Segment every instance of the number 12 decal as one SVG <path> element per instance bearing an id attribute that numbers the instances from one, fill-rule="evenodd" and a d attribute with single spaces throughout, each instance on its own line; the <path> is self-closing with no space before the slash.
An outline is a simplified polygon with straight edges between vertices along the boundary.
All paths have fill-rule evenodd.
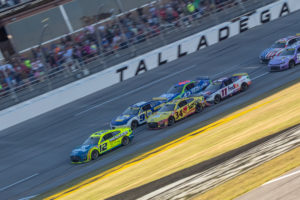
<path id="1" fill-rule="evenodd" d="M 99 149 L 101 150 L 99 151 L 103 151 L 107 150 L 107 143 L 103 143 L 105 144 L 100 145 Z"/>
<path id="2" fill-rule="evenodd" d="M 227 88 L 224 88 L 222 91 L 222 97 L 227 96 Z"/>

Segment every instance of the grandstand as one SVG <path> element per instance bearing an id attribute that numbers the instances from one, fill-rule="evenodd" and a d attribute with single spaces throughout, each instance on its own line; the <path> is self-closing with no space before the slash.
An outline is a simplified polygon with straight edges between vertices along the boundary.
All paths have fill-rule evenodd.
<path id="1" fill-rule="evenodd" d="M 65 22 L 69 17 L 64 16 L 60 19 L 52 20 L 53 16 L 62 11 L 63 6 L 66 15 L 70 1 L 30 1 L 11 7 L 10 11 L 6 10 L 1 14 L 0 47 L 6 59 L 0 67 L 0 110 L 71 82 L 89 74 L 96 72 L 136 56 L 200 31 L 213 25 L 231 19 L 235 16 L 244 14 L 256 8 L 273 1 L 257 1 L 256 5 L 252 1 L 230 0 L 197 0 L 193 1 L 173 0 L 154 1 L 136 8 L 129 8 L 125 9 L 120 5 L 113 10 L 108 3 L 107 7 L 99 6 L 103 12 L 96 10 L 94 14 L 89 16 L 83 16 L 76 22 Z M 33 31 L 28 31 L 36 41 L 19 41 L 20 35 L 26 37 L 26 34 L 15 27 L 22 27 L 26 29 L 21 23 L 25 21 L 26 26 L 32 27 Z M 27 23 L 39 21 L 39 26 L 33 27 Z M 77 25 L 81 21 L 81 26 Z M 79 28 L 74 31 L 74 27 Z"/>

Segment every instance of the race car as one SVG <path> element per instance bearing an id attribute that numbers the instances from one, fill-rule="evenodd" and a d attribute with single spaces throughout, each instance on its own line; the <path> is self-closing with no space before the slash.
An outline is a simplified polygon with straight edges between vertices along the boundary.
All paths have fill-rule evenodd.
<path id="1" fill-rule="evenodd" d="M 121 129 L 107 130 L 102 130 L 92 134 L 83 144 L 77 147 L 71 152 L 70 157 L 72 163 L 83 163 L 88 162 L 92 160 L 94 160 L 100 155 L 113 149 L 122 145 L 125 146 L 129 144 L 132 140 L 134 136 L 131 129 L 129 128 L 119 128 Z"/>
<path id="2" fill-rule="evenodd" d="M 293 68 L 295 65 L 300 63 L 300 43 L 296 43 L 298 44 L 290 48 L 287 48 L 282 51 L 279 56 L 277 56 L 270 60 L 269 64 L 268 65 L 269 71 L 281 71 L 286 69 Z"/>
<path id="3" fill-rule="evenodd" d="M 203 95 L 208 103 L 217 104 L 223 99 L 227 97 L 237 93 L 241 91 L 245 91 L 251 84 L 251 79 L 250 79 L 248 74 L 246 73 L 237 73 L 239 74 L 235 74 L 230 77 L 226 77 L 213 81 L 213 83 L 208 86 L 204 91 L 195 95 Z"/>
<path id="4" fill-rule="evenodd" d="M 266 49 L 261 53 L 259 57 L 261 63 L 267 63 L 274 57 L 278 55 L 279 55 L 282 50 L 295 44 L 299 41 L 300 41 L 300 34 L 298 34 L 294 36 L 289 36 L 276 41 L 270 48 Z"/>
<path id="5" fill-rule="evenodd" d="M 151 129 L 156 129 L 165 127 L 173 125 L 175 122 L 188 116 L 194 113 L 197 113 L 202 111 L 206 105 L 204 97 L 199 96 L 201 97 L 190 97 L 178 99 L 172 101 L 165 104 L 159 111 L 148 118 L 147 123 L 148 127 Z"/>
<path id="6" fill-rule="evenodd" d="M 176 84 L 171 87 L 167 92 L 167 93 L 161 95 L 160 98 L 165 98 L 168 100 L 166 101 L 171 101 L 175 99 L 186 97 L 190 96 L 192 94 L 197 93 L 201 91 L 207 87 L 211 82 L 211 80 L 207 77 L 201 77 L 194 81 L 190 80 L 183 81 Z"/>
<path id="7" fill-rule="evenodd" d="M 140 102 L 130 106 L 120 115 L 111 121 L 110 125 L 112 129 L 114 129 L 120 127 L 130 127 L 132 130 L 136 128 L 140 125 L 146 123 L 146 121 L 150 115 L 151 115 L 157 111 L 166 103 L 166 99 L 162 98 L 153 98 L 155 99 L 150 101 L 144 102 Z"/>

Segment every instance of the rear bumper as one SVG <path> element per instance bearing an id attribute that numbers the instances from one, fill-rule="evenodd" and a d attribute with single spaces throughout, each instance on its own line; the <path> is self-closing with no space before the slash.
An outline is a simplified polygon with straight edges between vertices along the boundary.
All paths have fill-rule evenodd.
<path id="1" fill-rule="evenodd" d="M 168 121 L 167 119 L 159 122 L 153 122 L 147 123 L 148 128 L 151 129 L 159 129 L 164 128 L 168 126 Z"/>

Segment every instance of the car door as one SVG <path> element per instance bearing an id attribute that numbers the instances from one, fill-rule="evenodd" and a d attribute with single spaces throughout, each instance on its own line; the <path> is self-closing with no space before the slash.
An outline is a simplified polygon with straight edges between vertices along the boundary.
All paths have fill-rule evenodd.
<path id="1" fill-rule="evenodd" d="M 140 123 L 145 123 L 148 118 L 152 113 L 151 106 L 150 104 L 147 104 L 143 106 L 140 111 L 139 117 Z"/>
<path id="2" fill-rule="evenodd" d="M 192 94 L 192 90 L 195 86 L 196 85 L 192 82 L 193 83 L 190 83 L 185 86 L 183 94 L 180 96 L 184 97 L 187 97 L 191 95 Z"/>
<path id="3" fill-rule="evenodd" d="M 184 100 L 180 101 L 177 105 L 175 115 L 175 119 L 176 121 L 182 119 L 184 116 L 185 118 L 185 113 L 188 109 L 187 102 Z"/>
<path id="4" fill-rule="evenodd" d="M 110 132 L 111 133 L 106 133 L 102 138 L 100 142 L 99 148 L 100 152 L 100 154 L 101 154 L 111 149 L 112 148 L 112 144 L 110 140 L 113 136 L 114 135 Z"/>
<path id="5" fill-rule="evenodd" d="M 112 136 L 109 140 L 111 144 L 111 148 L 113 148 L 121 144 L 122 140 L 122 137 L 120 135 L 121 131 L 117 130 L 112 132 L 111 131 Z"/>
<path id="6" fill-rule="evenodd" d="M 296 57 L 296 62 L 297 64 L 300 63 L 300 47 L 298 47 Z"/>

